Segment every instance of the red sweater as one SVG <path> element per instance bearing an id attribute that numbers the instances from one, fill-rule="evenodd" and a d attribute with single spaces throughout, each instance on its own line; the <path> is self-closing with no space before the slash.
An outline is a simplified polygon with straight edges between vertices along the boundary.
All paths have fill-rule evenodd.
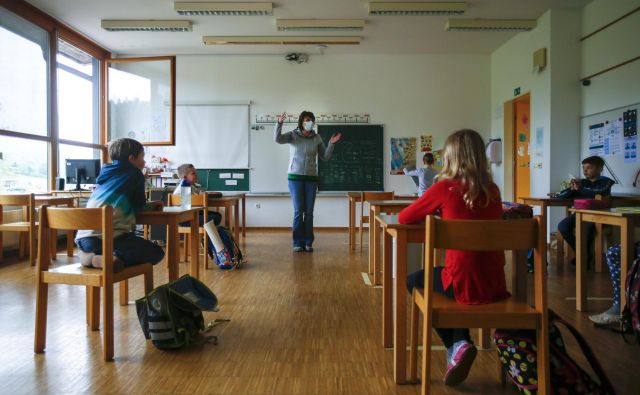
<path id="1" fill-rule="evenodd" d="M 471 252 L 456 250 L 447 250 L 446 255 L 445 266 L 442 272 L 442 283 L 446 290 L 452 283 L 456 301 L 462 304 L 484 304 L 494 302 L 508 297 L 504 271 L 504 252 Z M 489 202 L 488 207 L 482 207 L 485 201 L 484 197 L 477 200 L 474 209 L 469 209 L 463 199 L 463 190 L 459 180 L 443 180 L 436 183 L 430 188 L 415 202 L 401 211 L 399 215 L 399 222 L 404 224 L 419 223 L 424 221 L 426 215 L 433 215 L 439 210 L 442 219 L 475 219 L 479 220 L 500 219 L 502 214 L 502 207 L 499 188 L 493 182 L 488 190 L 495 198 Z"/>

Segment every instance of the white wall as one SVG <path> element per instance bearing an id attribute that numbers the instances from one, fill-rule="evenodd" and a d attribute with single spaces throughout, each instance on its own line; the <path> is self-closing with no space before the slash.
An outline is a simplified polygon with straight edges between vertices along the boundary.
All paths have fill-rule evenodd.
<path id="1" fill-rule="evenodd" d="M 583 41 L 582 46 L 582 76 L 587 76 L 640 55 L 640 46 L 638 42 L 640 35 L 640 12 L 637 12 L 610 27 Z M 585 116 L 638 102 L 640 102 L 640 60 L 593 78 L 590 86 L 582 88 L 582 115 Z M 595 0 L 584 7 L 582 15 L 582 34 L 586 35 L 607 24 L 639 6 L 640 0 Z"/>
<path id="2" fill-rule="evenodd" d="M 532 168 L 530 191 L 532 196 L 546 196 L 548 192 L 558 191 L 561 183 L 570 171 L 575 174 L 579 167 L 580 63 L 580 10 L 551 9 L 538 19 L 537 27 L 530 32 L 521 33 L 503 45 L 491 55 L 491 69 L 492 137 L 504 137 L 504 122 L 502 109 L 505 102 L 513 99 L 513 89 L 520 86 L 522 95 L 528 91 L 531 95 L 531 132 L 532 140 L 537 128 L 543 128 L 544 135 L 542 168 Z M 532 64 L 533 52 L 541 48 L 547 48 L 547 67 L 540 72 L 534 70 Z M 493 170 L 497 183 L 503 188 L 513 182 L 504 178 L 504 165 L 494 165 Z M 561 217 L 560 211 L 553 211 L 549 220 L 549 228 L 555 228 Z"/>
<path id="3" fill-rule="evenodd" d="M 514 89 L 520 87 L 522 95 L 529 92 L 531 96 L 531 113 L 530 128 L 532 135 L 538 127 L 544 128 L 545 137 L 544 142 L 545 152 L 543 169 L 531 169 L 531 195 L 542 195 L 548 192 L 549 178 L 548 172 L 549 164 L 548 150 L 550 145 L 549 136 L 551 121 L 549 111 L 551 99 L 551 68 L 550 64 L 540 72 L 534 71 L 532 65 L 532 55 L 535 50 L 542 48 L 549 48 L 551 40 L 551 14 L 548 12 L 538 19 L 536 28 L 529 32 L 520 33 L 491 54 L 491 107 L 492 111 L 491 124 L 492 138 L 504 138 L 503 104 L 514 98 Z M 503 191 L 506 184 L 512 181 L 504 179 L 504 163 L 499 165 L 493 165 L 493 173 L 496 182 Z"/>
<path id="4" fill-rule="evenodd" d="M 306 109 L 316 112 L 370 113 L 370 123 L 385 125 L 385 189 L 403 193 L 414 193 L 413 183 L 406 177 L 389 175 L 389 138 L 419 136 L 423 134 L 433 134 L 435 148 L 442 145 L 447 135 L 460 128 L 471 127 L 488 137 L 490 123 L 489 92 L 489 56 L 479 55 L 328 55 L 312 56 L 308 64 L 293 64 L 285 61 L 282 56 L 179 56 L 177 60 L 177 102 L 235 101 L 252 101 L 251 118 L 255 119 L 256 114 L 284 111 L 298 112 Z M 261 197 L 250 199 L 247 209 L 248 226 L 290 226 L 292 206 L 288 197 Z M 348 226 L 346 199 L 319 197 L 316 210 L 316 225 L 329 227 Z M 286 168 L 273 168 L 273 177 L 286 178 Z M 276 149 L 272 147 L 251 147 L 251 151 Z M 271 128 L 266 128 L 263 133 L 272 133 Z M 258 210 L 254 204 L 261 204 Z"/>

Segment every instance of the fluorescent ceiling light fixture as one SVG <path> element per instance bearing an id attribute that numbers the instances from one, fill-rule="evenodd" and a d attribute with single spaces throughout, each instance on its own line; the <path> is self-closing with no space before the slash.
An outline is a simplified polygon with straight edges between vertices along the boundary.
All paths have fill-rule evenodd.
<path id="1" fill-rule="evenodd" d="M 529 31 L 536 27 L 536 20 L 518 20 L 496 19 L 449 19 L 445 26 L 445 31 Z"/>
<path id="2" fill-rule="evenodd" d="M 174 7 L 175 11 L 182 15 L 216 15 L 233 16 L 262 15 L 273 15 L 273 4 L 270 2 L 175 2 Z"/>
<path id="3" fill-rule="evenodd" d="M 204 44 L 211 45 L 358 45 L 362 37 L 356 36 L 268 36 L 204 36 L 203 39 Z"/>
<path id="4" fill-rule="evenodd" d="M 364 19 L 277 19 L 276 23 L 278 31 L 306 31 L 319 30 L 323 31 L 334 30 L 350 30 L 348 31 L 362 30 L 365 24 Z"/>
<path id="5" fill-rule="evenodd" d="M 464 13 L 466 9 L 466 2 L 378 2 L 369 2 L 369 14 L 376 15 L 459 15 Z"/>
<path id="6" fill-rule="evenodd" d="M 101 23 L 102 28 L 109 31 L 158 31 L 177 32 L 192 31 L 192 25 L 191 21 L 177 20 L 102 20 Z"/>

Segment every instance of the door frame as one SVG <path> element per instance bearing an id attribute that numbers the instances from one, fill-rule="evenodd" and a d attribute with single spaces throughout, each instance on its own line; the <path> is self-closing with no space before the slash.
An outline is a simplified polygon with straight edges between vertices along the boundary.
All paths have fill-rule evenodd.
<path id="1" fill-rule="evenodd" d="M 505 102 L 503 106 L 503 120 L 504 168 L 504 188 L 503 195 L 505 199 L 515 202 L 516 196 L 516 173 L 515 169 L 516 163 L 515 159 L 517 146 L 515 136 L 516 123 L 515 112 L 515 102 L 528 101 L 531 114 L 531 95 L 529 90 L 521 95 Z"/>

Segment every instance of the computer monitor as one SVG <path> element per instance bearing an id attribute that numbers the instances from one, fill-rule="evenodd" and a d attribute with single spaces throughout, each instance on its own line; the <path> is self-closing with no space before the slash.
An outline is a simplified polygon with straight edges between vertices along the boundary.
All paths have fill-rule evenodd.
<path id="1" fill-rule="evenodd" d="M 66 167 L 66 180 L 67 184 L 71 184 L 75 183 L 76 186 L 74 190 L 82 190 L 80 186 L 82 184 L 95 184 L 100 171 L 100 159 L 65 159 Z"/>

